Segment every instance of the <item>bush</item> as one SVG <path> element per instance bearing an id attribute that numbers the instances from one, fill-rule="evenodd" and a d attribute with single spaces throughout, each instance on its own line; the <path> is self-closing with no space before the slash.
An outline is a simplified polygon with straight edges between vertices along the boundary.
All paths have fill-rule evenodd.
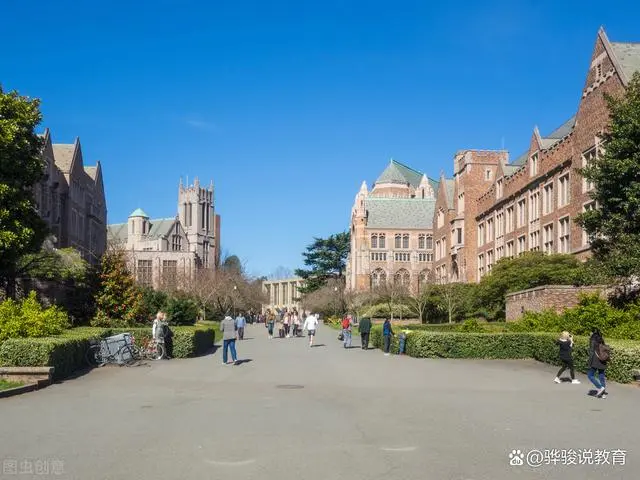
<path id="1" fill-rule="evenodd" d="M 74 371 L 87 367 L 85 357 L 91 340 L 125 332 L 133 333 L 137 343 L 151 336 L 151 328 L 114 329 L 83 327 L 69 330 L 56 337 L 8 339 L 0 345 L 0 366 L 54 366 L 54 379 L 60 379 L 70 376 Z M 173 354 L 174 358 L 184 358 L 204 354 L 212 348 L 215 340 L 214 328 L 208 327 L 174 327 L 174 343 Z"/>
<path id="2" fill-rule="evenodd" d="M 142 288 L 141 313 L 141 318 L 150 319 L 154 317 L 158 311 L 166 309 L 168 298 L 167 293 L 148 287 Z"/>
<path id="3" fill-rule="evenodd" d="M 58 307 L 54 306 L 44 308 L 38 301 L 34 290 L 23 301 L 17 302 L 11 299 L 6 300 L 0 303 L 0 342 L 9 338 L 32 337 L 41 337 L 59 334 L 70 325 L 68 317 L 66 313 Z"/>
<path id="4" fill-rule="evenodd" d="M 518 359 L 531 358 L 554 365 L 559 365 L 558 348 L 555 342 L 557 335 L 549 333 L 489 333 L 431 332 L 415 330 L 408 335 L 406 343 L 406 352 L 409 356 L 423 358 L 472 358 L 495 359 Z M 607 377 L 612 380 L 627 383 L 633 381 L 633 371 L 640 368 L 640 343 L 636 342 L 614 340 L 607 343 L 613 348 L 607 371 Z M 574 337 L 574 363 L 579 371 L 586 372 L 588 357 L 588 337 Z M 380 326 L 375 326 L 371 333 L 372 344 L 379 349 L 382 345 L 382 330 Z M 392 351 L 398 352 L 397 336 L 395 336 L 392 345 Z"/>
<path id="5" fill-rule="evenodd" d="M 194 325 L 197 319 L 199 311 L 198 306 L 191 298 L 183 295 L 177 295 L 169 298 L 166 305 L 166 311 L 170 325 Z"/>

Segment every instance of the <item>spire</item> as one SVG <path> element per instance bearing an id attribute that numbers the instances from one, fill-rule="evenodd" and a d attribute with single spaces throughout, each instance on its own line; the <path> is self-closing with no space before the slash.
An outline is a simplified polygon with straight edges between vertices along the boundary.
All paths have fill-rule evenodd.
<path id="1" fill-rule="evenodd" d="M 363 181 L 360 188 L 359 193 L 363 194 L 367 194 L 368 193 L 368 189 L 367 186 L 366 181 Z"/>

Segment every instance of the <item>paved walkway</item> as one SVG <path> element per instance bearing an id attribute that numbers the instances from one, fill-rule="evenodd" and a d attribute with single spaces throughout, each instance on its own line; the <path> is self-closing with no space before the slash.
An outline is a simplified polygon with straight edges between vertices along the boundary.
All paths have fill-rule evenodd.
<path id="1" fill-rule="evenodd" d="M 49 467 L 49 476 L 63 468 L 62 478 L 83 480 L 126 479 L 249 479 L 274 480 L 385 479 L 456 480 L 637 478 L 640 460 L 639 410 L 640 388 L 611 384 L 609 399 L 601 400 L 587 396 L 588 385 L 554 384 L 554 368 L 530 361 L 421 360 L 395 356 L 385 357 L 380 351 L 344 350 L 336 339 L 337 332 L 321 326 L 317 346 L 311 350 L 304 339 L 267 340 L 264 326 L 249 326 L 246 340 L 239 343 L 239 357 L 252 360 L 238 366 L 221 366 L 221 351 L 201 358 L 163 362 L 132 368 L 103 368 L 43 390 L 0 401 L 0 446 L 1 478 L 43 478 L 35 473 Z M 508 454 L 511 450 L 554 449 L 627 450 L 625 466 L 509 466 Z M 34 475 L 10 473 L 15 459 L 18 471 L 32 467 Z"/>

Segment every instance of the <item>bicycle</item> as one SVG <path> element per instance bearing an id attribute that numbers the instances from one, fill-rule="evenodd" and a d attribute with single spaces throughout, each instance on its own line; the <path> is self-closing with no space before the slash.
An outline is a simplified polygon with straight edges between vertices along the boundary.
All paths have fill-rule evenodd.
<path id="1" fill-rule="evenodd" d="M 151 339 L 144 339 L 141 347 L 135 345 L 135 337 L 132 341 L 133 353 L 134 357 L 138 360 L 144 359 L 151 360 L 160 360 L 165 358 L 166 352 L 165 346 L 161 343 L 155 340 Z"/>
<path id="2" fill-rule="evenodd" d="M 105 344 L 103 339 L 99 341 L 93 341 L 85 355 L 85 359 L 90 366 L 97 367 L 101 367 L 107 364 L 112 363 L 120 365 L 130 366 L 137 361 L 133 345 L 126 343 L 118 348 L 115 352 L 111 352 L 109 348 Z"/>

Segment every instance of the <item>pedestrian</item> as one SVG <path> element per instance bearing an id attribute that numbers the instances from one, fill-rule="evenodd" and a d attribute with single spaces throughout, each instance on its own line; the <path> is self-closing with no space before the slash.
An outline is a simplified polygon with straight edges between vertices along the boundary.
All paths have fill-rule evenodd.
<path id="1" fill-rule="evenodd" d="M 275 318 L 272 312 L 268 311 L 266 317 L 266 322 L 265 324 L 267 328 L 268 333 L 268 337 L 269 339 L 273 339 L 274 328 L 274 324 Z"/>
<path id="2" fill-rule="evenodd" d="M 605 343 L 600 330 L 595 328 L 590 338 L 589 357 L 589 369 L 587 375 L 589 379 L 597 389 L 596 396 L 600 398 L 606 398 L 608 394 L 606 391 L 606 383 L 605 372 L 610 355 L 610 348 Z M 599 374 L 596 379 L 596 372 Z"/>
<path id="3" fill-rule="evenodd" d="M 291 315 L 290 313 L 286 313 L 283 320 L 284 327 L 284 331 L 286 338 L 290 338 L 290 331 Z"/>
<path id="4" fill-rule="evenodd" d="M 228 365 L 228 350 L 230 349 L 233 363 L 237 363 L 237 356 L 235 343 L 237 334 L 235 321 L 233 320 L 231 316 L 227 315 L 221 323 L 220 328 L 223 338 L 223 356 L 222 365 Z"/>
<path id="5" fill-rule="evenodd" d="M 400 333 L 399 338 L 399 343 L 398 354 L 401 355 L 405 355 L 406 341 L 410 332 L 410 330 L 406 329 Z"/>
<path id="6" fill-rule="evenodd" d="M 390 320 L 388 318 L 384 320 L 383 329 L 383 339 L 384 355 L 389 357 L 390 353 L 391 337 L 394 334 Z"/>
<path id="7" fill-rule="evenodd" d="M 363 350 L 368 350 L 369 339 L 371 327 L 371 322 L 370 318 L 366 317 L 360 320 L 358 327 L 360 333 L 361 339 L 361 346 Z"/>
<path id="8" fill-rule="evenodd" d="M 343 341 L 343 347 L 346 349 L 351 347 L 352 334 L 352 330 L 351 317 L 347 314 L 343 319 L 342 323 Z"/>
<path id="9" fill-rule="evenodd" d="M 558 372 L 554 380 L 555 383 L 561 383 L 560 377 L 565 370 L 569 368 L 571 379 L 571 384 L 580 384 L 580 381 L 575 378 L 575 373 L 572 355 L 572 351 L 574 342 L 571 334 L 567 331 L 563 331 L 560 337 L 556 342 L 559 347 L 559 356 L 562 366 Z"/>
<path id="10" fill-rule="evenodd" d="M 239 340 L 243 340 L 246 323 L 246 319 L 241 311 L 237 316 L 235 321 Z"/>
<path id="11" fill-rule="evenodd" d="M 165 359 L 171 359 L 173 355 L 173 332 L 169 326 L 169 322 L 167 320 L 166 312 L 162 312 L 162 325 L 164 336 L 165 353 L 164 356 Z"/>
<path id="12" fill-rule="evenodd" d="M 293 317 L 293 335 L 294 337 L 298 337 L 300 328 L 300 318 L 298 312 L 294 310 Z"/>
<path id="13" fill-rule="evenodd" d="M 318 318 L 314 315 L 308 315 L 306 319 L 304 324 L 303 329 L 308 331 L 309 339 L 309 346 L 311 347 L 313 346 L 314 338 L 316 334 L 316 330 L 318 325 Z"/>

